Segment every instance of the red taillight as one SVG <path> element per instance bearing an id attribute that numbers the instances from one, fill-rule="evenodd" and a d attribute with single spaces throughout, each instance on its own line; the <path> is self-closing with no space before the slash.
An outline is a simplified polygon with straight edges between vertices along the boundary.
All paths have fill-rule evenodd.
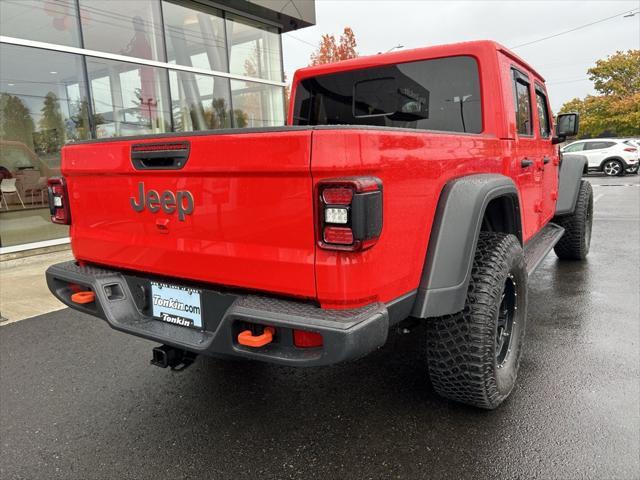
<path id="1" fill-rule="evenodd" d="M 638 150 L 635 148 L 631 147 L 628 147 L 624 148 L 624 151 L 629 152 L 635 152 Z"/>
<path id="2" fill-rule="evenodd" d="M 337 227 L 333 227 L 325 226 L 324 231 L 323 239 L 325 243 L 331 244 L 344 245 L 352 245 L 354 242 L 354 238 L 353 233 L 351 228 Z"/>
<path id="3" fill-rule="evenodd" d="M 353 191 L 351 188 L 339 187 L 334 188 L 327 188 L 323 190 L 322 195 L 323 200 L 325 204 L 332 205 L 348 205 L 351 203 L 353 196 Z"/>
<path id="4" fill-rule="evenodd" d="M 323 344 L 323 339 L 321 333 L 299 330 L 293 330 L 294 345 L 299 348 L 306 348 L 321 347 Z"/>
<path id="5" fill-rule="evenodd" d="M 369 248 L 375 244 L 380 235 L 382 227 L 382 182 L 374 177 L 349 177 L 344 178 L 321 180 L 318 185 L 318 239 L 320 247 L 326 249 L 354 251 Z"/>
<path id="6" fill-rule="evenodd" d="M 66 183 L 63 177 L 55 177 L 48 180 L 48 195 L 51 220 L 53 223 L 69 225 L 71 221 L 68 195 Z"/>

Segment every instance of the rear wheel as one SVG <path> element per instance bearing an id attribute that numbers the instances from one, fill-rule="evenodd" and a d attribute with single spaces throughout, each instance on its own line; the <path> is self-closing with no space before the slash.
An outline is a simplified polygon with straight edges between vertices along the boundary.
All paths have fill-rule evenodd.
<path id="1" fill-rule="evenodd" d="M 554 250 L 556 254 L 560 259 L 574 260 L 581 260 L 585 259 L 589 252 L 592 232 L 593 210 L 593 192 L 591 184 L 587 181 L 582 179 L 574 212 L 571 214 L 555 218 L 554 222 L 564 228 L 565 232 L 559 242 L 555 245 Z"/>
<path id="2" fill-rule="evenodd" d="M 523 252 L 519 242 L 515 236 L 495 233 L 482 232 L 479 238 L 464 310 L 458 313 L 428 320 L 428 346 L 427 353 L 429 372 L 434 389 L 441 395 L 455 401 L 486 409 L 494 409 L 506 399 L 514 387 L 519 367 L 525 331 L 527 298 L 527 276 Z"/>
<path id="3" fill-rule="evenodd" d="M 618 176 L 624 174 L 624 170 L 623 166 L 621 162 L 617 160 L 607 160 L 603 165 L 603 172 L 608 176 Z"/>

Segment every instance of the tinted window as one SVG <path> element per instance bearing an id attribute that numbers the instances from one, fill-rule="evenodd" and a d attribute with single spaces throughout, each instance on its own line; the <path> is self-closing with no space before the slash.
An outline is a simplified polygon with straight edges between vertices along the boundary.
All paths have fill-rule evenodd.
<path id="1" fill-rule="evenodd" d="M 159 133 L 170 131 L 170 116 L 166 71 L 159 68 L 95 58 L 88 58 L 87 65 L 90 86 L 93 99 L 93 109 L 95 116 L 96 134 L 98 138 Z"/>
<path id="2" fill-rule="evenodd" d="M 525 76 L 514 70 L 513 71 L 513 88 L 515 112 L 515 116 L 518 134 L 523 135 L 533 135 L 532 122 L 531 101 L 529 91 L 529 84 L 527 81 Z"/>
<path id="3" fill-rule="evenodd" d="M 563 152 L 573 152 L 582 151 L 584 148 L 585 144 L 581 142 L 582 143 L 577 143 L 571 144 L 564 148 Z"/>
<path id="4" fill-rule="evenodd" d="M 80 0 L 80 14 L 85 48 L 151 60 L 164 60 L 164 50 L 162 33 L 160 5 L 159 0 Z"/>
<path id="5" fill-rule="evenodd" d="M 231 80 L 231 85 L 233 112 L 234 126 L 238 128 L 249 127 L 264 127 L 285 125 L 284 108 L 284 100 L 283 89 L 279 87 L 251 82 Z"/>
<path id="6" fill-rule="evenodd" d="M 615 145 L 615 142 L 587 142 L 584 149 L 587 150 L 605 149 Z"/>
<path id="7" fill-rule="evenodd" d="M 76 0 L 59 0 L 53 1 L 33 0 L 0 0 L 0 31 L 2 35 L 75 47 L 80 47 Z"/>
<path id="8" fill-rule="evenodd" d="M 543 138 L 549 138 L 551 131 L 549 117 L 546 98 L 545 94 L 536 88 L 536 100 L 538 116 L 539 124 L 540 136 Z"/>
<path id="9" fill-rule="evenodd" d="M 52 170 L 58 169 L 60 160 L 59 152 L 64 144 L 90 138 L 86 86 L 83 78 L 81 56 L 31 48 L 0 44 L 0 167 L 5 156 L 4 145 L 12 146 L 10 166 L 20 168 L 38 165 L 37 157 L 49 168 L 40 172 L 42 176 L 52 176 Z"/>
<path id="10" fill-rule="evenodd" d="M 226 14 L 226 27 L 228 38 L 228 44 L 230 72 L 235 74 L 272 80 L 281 81 L 283 76 L 280 45 L 280 38 L 277 28 L 264 25 L 248 19 L 230 14 Z"/>
<path id="11" fill-rule="evenodd" d="M 170 71 L 169 75 L 173 121 L 175 131 L 188 131 L 223 128 L 231 128 L 230 91 L 229 80 L 225 78 L 203 75 L 199 75 L 188 72 Z"/>
<path id="12" fill-rule="evenodd" d="M 68 236 L 68 227 L 50 223 L 47 205 L 47 177 L 60 175 L 60 150 L 66 144 L 90 138 L 90 125 L 88 111 L 88 96 L 83 74 L 82 59 L 79 55 L 4 44 L 0 44 L 0 179 L 13 177 L 20 196 L 8 195 L 4 196 L 0 226 L 1 247 Z M 24 203 L 28 209 L 24 209 L 20 202 Z"/>
<path id="13" fill-rule="evenodd" d="M 303 81 L 298 85 L 294 111 L 294 125 L 370 125 L 461 132 L 478 133 L 482 131 L 482 122 L 479 79 L 476 61 L 472 57 L 460 56 L 343 72 L 311 78 Z"/>
<path id="14" fill-rule="evenodd" d="M 221 10 L 205 9 L 196 5 L 182 6 L 167 2 L 163 2 L 163 9 L 168 62 L 210 70 L 228 71 L 224 21 Z"/>

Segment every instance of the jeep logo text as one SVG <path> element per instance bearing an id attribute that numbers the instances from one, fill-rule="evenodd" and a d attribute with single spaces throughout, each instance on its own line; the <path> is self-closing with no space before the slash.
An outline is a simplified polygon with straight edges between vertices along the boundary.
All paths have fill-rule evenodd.
<path id="1" fill-rule="evenodd" d="M 192 194 L 188 191 L 178 191 L 174 194 L 172 191 L 166 190 L 160 194 L 155 190 L 150 190 L 145 194 L 144 182 L 139 182 L 138 187 L 138 198 L 130 198 L 131 207 L 138 212 L 142 212 L 146 207 L 150 212 L 155 213 L 161 209 L 167 214 L 171 214 L 177 211 L 179 220 L 184 222 L 185 216 L 193 213 L 194 205 L 194 200 Z"/>

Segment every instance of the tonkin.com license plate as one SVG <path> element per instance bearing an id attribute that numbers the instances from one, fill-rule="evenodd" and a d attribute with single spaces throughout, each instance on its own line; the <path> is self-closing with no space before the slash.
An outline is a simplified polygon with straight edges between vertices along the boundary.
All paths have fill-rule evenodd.
<path id="1" fill-rule="evenodd" d="M 201 303 L 201 294 L 199 290 L 190 288 L 170 285 L 161 283 L 151 282 L 152 313 L 153 317 L 165 322 L 193 328 L 202 328 Z"/>

